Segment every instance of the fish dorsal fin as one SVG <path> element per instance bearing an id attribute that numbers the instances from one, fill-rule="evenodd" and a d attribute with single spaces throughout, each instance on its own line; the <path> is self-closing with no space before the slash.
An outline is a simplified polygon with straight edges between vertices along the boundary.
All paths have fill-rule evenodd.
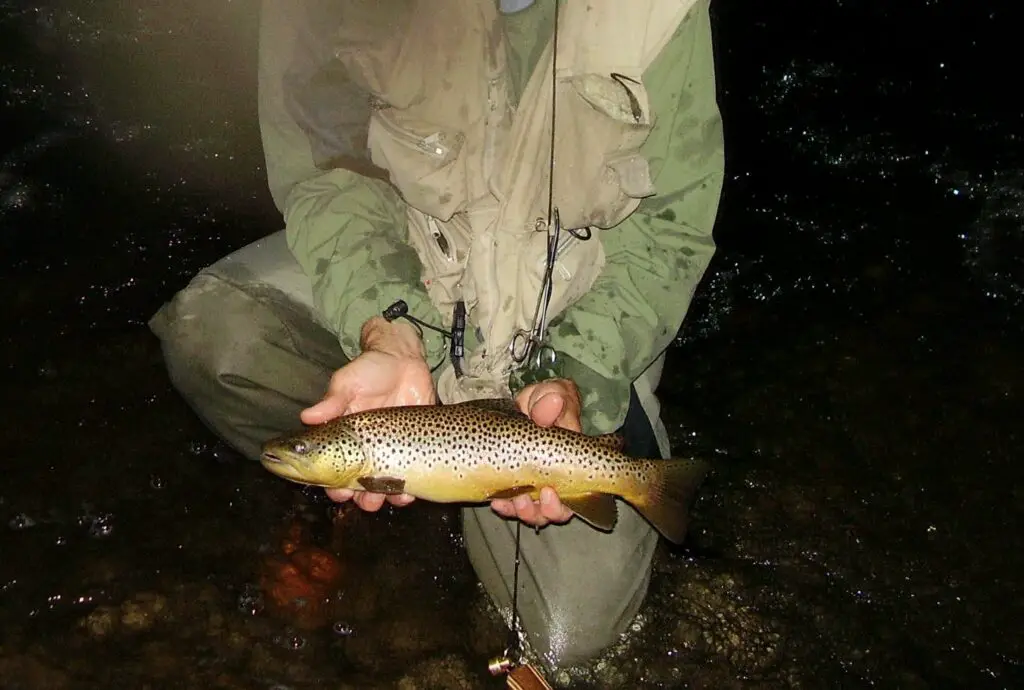
<path id="1" fill-rule="evenodd" d="M 561 502 L 568 507 L 579 517 L 592 526 L 603 531 L 611 531 L 617 522 L 617 507 L 614 495 L 601 493 L 591 493 L 568 498 L 562 497 Z"/>
<path id="2" fill-rule="evenodd" d="M 625 446 L 625 438 L 621 434 L 615 433 L 609 433 L 592 437 L 595 441 L 604 446 L 609 447 L 618 451 L 623 451 Z"/>
<path id="3" fill-rule="evenodd" d="M 525 416 L 514 400 L 506 398 L 487 398 L 458 403 L 457 405 L 472 407 L 483 410 L 500 413 L 512 417 L 521 418 Z"/>

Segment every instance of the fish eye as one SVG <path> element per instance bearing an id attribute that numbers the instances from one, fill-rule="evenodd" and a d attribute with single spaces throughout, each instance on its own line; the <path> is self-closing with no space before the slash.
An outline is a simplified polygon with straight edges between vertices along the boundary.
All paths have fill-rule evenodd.
<path id="1" fill-rule="evenodd" d="M 295 453 L 299 455 L 304 455 L 311 451 L 310 444 L 302 440 L 298 440 L 293 442 L 291 446 L 291 450 Z"/>

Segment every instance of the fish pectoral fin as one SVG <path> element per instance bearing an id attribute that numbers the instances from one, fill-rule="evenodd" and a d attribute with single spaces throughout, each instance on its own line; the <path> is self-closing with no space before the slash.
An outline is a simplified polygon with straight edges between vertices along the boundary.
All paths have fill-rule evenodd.
<path id="1" fill-rule="evenodd" d="M 621 434 L 615 433 L 609 433 L 591 437 L 596 441 L 603 445 L 619 451 L 623 451 L 625 446 L 625 438 Z"/>
<path id="2" fill-rule="evenodd" d="M 561 497 L 562 503 L 569 508 L 580 518 L 597 529 L 604 531 L 611 531 L 617 522 L 617 507 L 614 495 L 601 493 L 591 493 L 569 498 Z"/>
<path id="3" fill-rule="evenodd" d="M 529 485 L 522 486 L 516 486 L 498 491 L 488 496 L 488 500 L 503 499 L 510 499 L 523 494 L 529 494 L 536 491 L 536 487 Z"/>
<path id="4" fill-rule="evenodd" d="M 484 399 L 473 400 L 456 404 L 458 405 L 477 408 L 483 410 L 499 413 L 512 417 L 518 418 L 527 417 L 519 408 L 514 399 L 502 398 L 488 398 Z"/>
<path id="5" fill-rule="evenodd" d="M 374 477 L 361 477 L 357 481 L 366 491 L 391 495 L 400 494 L 404 493 L 405 487 L 405 480 L 393 477 Z"/>

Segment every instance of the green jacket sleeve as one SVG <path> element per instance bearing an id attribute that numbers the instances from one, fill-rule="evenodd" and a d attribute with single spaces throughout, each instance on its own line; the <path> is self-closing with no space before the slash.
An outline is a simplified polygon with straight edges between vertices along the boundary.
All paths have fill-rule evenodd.
<path id="1" fill-rule="evenodd" d="M 409 313 L 429 323 L 442 323 L 421 281 L 421 265 L 415 250 L 408 244 L 404 206 L 397 194 L 386 182 L 344 169 L 336 169 L 294 185 L 286 200 L 284 211 L 289 248 L 311 279 L 316 306 L 337 332 L 344 352 L 350 358 L 358 355 L 361 326 L 371 317 L 378 315 L 397 300 L 405 300 L 409 306 Z M 428 330 L 423 333 L 428 362 L 432 367 L 444 357 L 444 343 L 441 337 Z"/>
<path id="2" fill-rule="evenodd" d="M 386 181 L 386 174 L 371 164 L 364 148 L 370 109 L 368 96 L 339 66 L 333 51 L 332 28 L 338 20 L 336 3 L 296 3 L 264 2 L 261 11 L 259 63 L 259 113 L 270 191 L 284 218 L 289 248 L 310 279 L 316 308 L 336 332 L 346 356 L 358 355 L 360 330 L 364 322 L 401 298 L 409 304 L 410 313 L 432 324 L 440 322 L 421 282 L 419 257 L 408 244 L 403 201 Z M 443 356 L 441 337 L 427 331 L 424 340 L 431 365 Z"/>
<path id="3" fill-rule="evenodd" d="M 630 384 L 670 345 L 679 330 L 695 290 L 716 250 L 712 236 L 724 174 L 724 149 L 720 115 L 717 104 L 712 43 L 707 1 L 698 4 L 644 75 L 656 120 L 642 151 L 649 160 L 657 193 L 617 227 L 599 234 L 608 260 L 591 291 L 568 309 L 550 332 L 550 343 L 562 358 L 561 374 L 576 381 L 583 397 L 584 429 L 587 433 L 606 433 L 620 427 L 627 413 Z"/>

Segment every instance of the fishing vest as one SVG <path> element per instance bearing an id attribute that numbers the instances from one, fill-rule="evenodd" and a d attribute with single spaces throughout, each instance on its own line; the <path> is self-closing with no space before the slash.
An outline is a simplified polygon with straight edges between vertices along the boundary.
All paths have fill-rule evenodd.
<path id="1" fill-rule="evenodd" d="M 599 233 L 609 232 L 655 192 L 646 160 L 639 152 L 653 125 L 642 74 L 669 40 L 695 0 L 566 0 L 560 6 L 555 83 L 555 139 L 552 153 L 552 39 L 548 40 L 517 104 L 513 104 L 502 21 L 493 0 L 389 0 L 384 11 L 379 0 L 344 0 L 336 54 L 352 78 L 373 94 L 368 146 L 372 162 L 385 170 L 407 204 L 409 240 L 422 261 L 422 279 L 434 304 L 449 323 L 455 302 L 464 300 L 470 328 L 477 327 L 482 344 L 466 357 L 463 377 L 457 378 L 449 364 L 439 377 L 438 392 L 445 403 L 485 397 L 508 397 L 509 374 L 515 367 L 509 347 L 518 330 L 530 330 L 546 267 L 549 182 L 563 229 L 553 277 L 549 322 L 591 289 L 605 262 Z M 590 240 L 579 239 L 566 229 L 590 229 Z"/>

